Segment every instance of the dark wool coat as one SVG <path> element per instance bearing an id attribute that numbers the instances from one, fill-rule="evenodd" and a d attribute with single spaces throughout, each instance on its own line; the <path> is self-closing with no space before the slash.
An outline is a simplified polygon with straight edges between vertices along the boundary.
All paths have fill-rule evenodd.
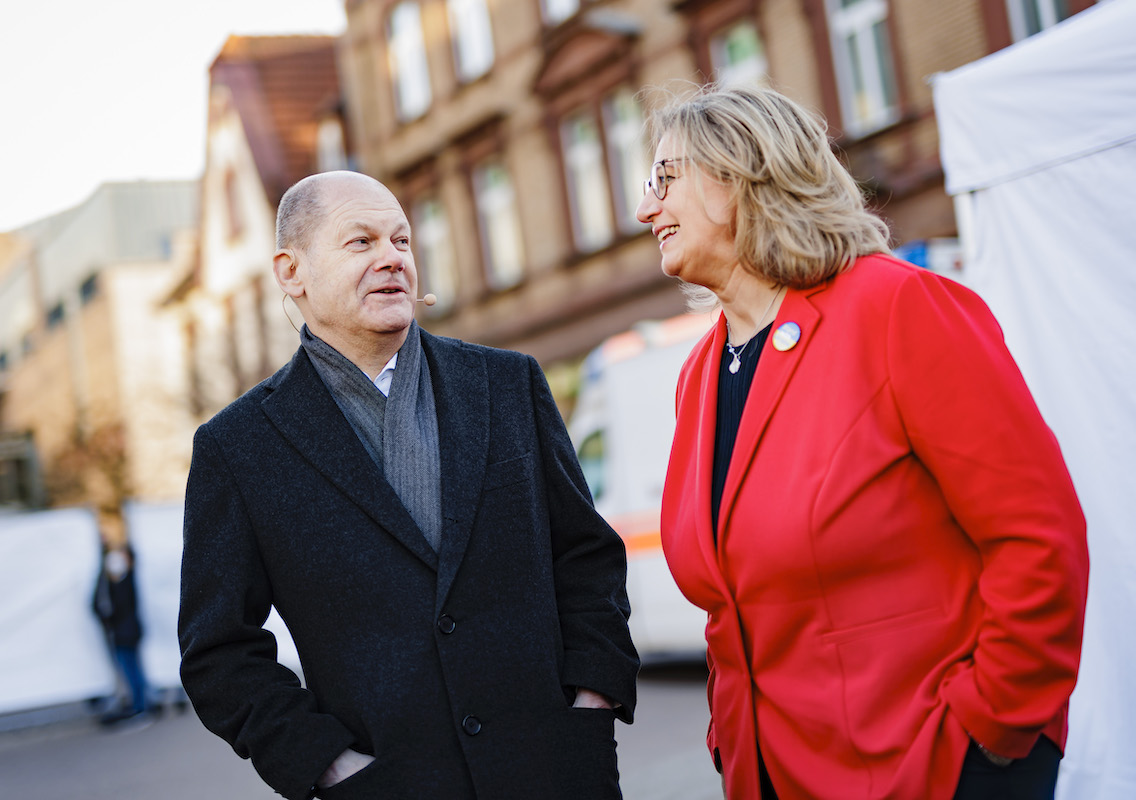
<path id="1" fill-rule="evenodd" d="M 529 357 L 421 333 L 433 384 L 439 425 L 444 529 L 440 553 L 431 549 L 344 417 L 301 348 L 288 365 L 202 426 L 195 437 L 185 512 L 180 633 L 183 684 L 204 724 L 252 762 L 265 781 L 287 798 L 304 798 L 329 763 L 348 746 L 377 757 L 373 765 L 319 795 L 324 798 L 589 799 L 618 797 L 612 712 L 570 708 L 571 687 L 586 686 L 621 703 L 617 715 L 632 720 L 638 660 L 627 630 L 626 557 L 621 540 L 595 512 L 572 447 L 539 366 Z M 274 604 L 294 636 L 306 684 L 275 661 L 275 639 L 261 627 Z"/>

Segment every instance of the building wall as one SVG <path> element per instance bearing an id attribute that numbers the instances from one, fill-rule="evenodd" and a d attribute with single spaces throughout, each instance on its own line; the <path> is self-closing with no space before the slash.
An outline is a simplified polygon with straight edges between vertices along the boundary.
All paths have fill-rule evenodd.
<path id="1" fill-rule="evenodd" d="M 269 126 L 265 109 L 271 105 L 269 96 L 246 91 L 243 109 L 228 85 L 214 74 L 210 89 L 210 110 L 206 138 L 206 164 L 202 179 L 202 218 L 199 255 L 191 279 L 176 298 L 171 298 L 170 313 L 180 320 L 191 407 L 197 422 L 203 422 L 287 362 L 298 347 L 297 328 L 303 320 L 292 302 L 285 307 L 272 273 L 272 257 L 275 251 L 275 199 L 265 187 L 276 184 L 279 175 L 266 176 L 260 173 L 250 140 L 250 126 L 264 137 Z M 273 131 L 285 138 L 294 131 Z M 317 159 L 313 148 L 312 163 Z"/>
<path id="2" fill-rule="evenodd" d="M 177 500 L 183 495 L 193 429 L 188 403 L 179 326 L 158 307 L 176 270 L 172 263 L 132 263 L 103 270 L 97 296 L 71 313 L 63 323 L 39 336 L 35 352 L 10 372 L 4 426 L 8 430 L 31 431 L 54 504 L 109 503 L 128 498 L 145 501 Z"/>
<path id="3" fill-rule="evenodd" d="M 62 327 L 38 337 L 35 351 L 9 372 L 6 387 L 3 426 L 8 431 L 32 431 L 40 459 L 45 465 L 50 464 L 69 442 L 78 424 L 78 411 L 76 377 L 70 367 L 70 349 L 69 336 Z"/>
<path id="4" fill-rule="evenodd" d="M 543 22 L 539 0 L 489 0 L 495 58 L 489 73 L 465 84 L 457 80 L 445 0 L 420 0 L 432 99 L 424 115 L 399 121 L 387 35 L 395 0 L 347 0 L 347 30 L 341 43 L 341 69 L 356 159 L 361 170 L 389 184 L 409 211 L 424 196 L 439 198 L 449 216 L 458 282 L 446 304 L 420 315 L 424 327 L 437 332 L 534 353 L 548 369 L 571 363 L 607 336 L 646 317 L 668 316 L 684 308 L 677 286 L 659 274 L 657 247 L 646 230 L 621 234 L 593 252 L 574 247 L 560 125 L 566 113 L 594 100 L 603 89 L 620 83 L 634 88 L 690 85 L 714 76 L 709 41 L 725 24 L 747 19 L 758 27 L 768 65 L 765 81 L 827 117 L 835 146 L 892 230 L 894 243 L 957 234 L 953 210 L 943 187 L 929 78 L 1008 45 L 1005 0 L 887 1 L 886 31 L 891 41 L 898 106 L 888 124 L 859 133 L 843 119 L 829 7 L 824 0 L 619 0 L 581 4 L 580 11 L 554 26 Z M 498 154 L 514 179 L 524 246 L 524 277 L 516 286 L 495 290 L 486 283 L 471 175 L 472 164 L 487 154 Z M 425 289 L 430 289 L 430 261 L 421 251 L 415 246 Z M 647 108 L 663 95 L 649 93 L 641 98 Z"/>
<path id="5" fill-rule="evenodd" d="M 177 367 L 182 347 L 160 304 L 196 246 L 192 225 L 196 212 L 197 186 L 190 182 L 107 184 L 58 224 L 35 224 L 25 231 L 31 248 L 16 277 L 9 271 L 0 282 L 5 303 L 17 309 L 33 308 L 29 329 L 23 322 L 12 334 L 20 339 L 20 357 L 11 361 L 0 385 L 0 434 L 15 435 L 30 432 L 50 504 L 112 505 L 128 500 L 167 500 L 181 497 L 188 461 L 183 455 L 193 431 L 185 423 L 185 386 L 170 379 L 184 375 Z"/>
<path id="6" fill-rule="evenodd" d="M 161 264 L 131 264 L 116 268 L 107 275 L 107 297 L 112 344 L 117 363 L 114 375 L 119 398 L 117 404 L 125 434 L 125 456 L 128 467 L 128 479 L 134 497 L 151 501 L 179 500 L 183 497 L 196 421 L 192 413 L 188 391 L 188 372 L 179 319 L 161 309 L 161 303 L 181 265 L 177 260 Z"/>
<path id="7" fill-rule="evenodd" d="M 501 0 L 491 5 L 495 58 L 490 73 L 464 85 L 456 81 L 444 2 L 429 0 L 421 5 L 434 102 L 423 117 L 400 124 L 387 68 L 388 56 L 385 29 L 389 2 L 360 2 L 348 4 L 349 24 L 342 45 L 344 81 L 360 169 L 388 183 L 411 213 L 417 199 L 435 194 L 447 209 L 459 280 L 449 310 L 439 315 L 424 309 L 419 321 L 434 332 L 534 353 L 547 367 L 574 358 L 639 315 L 666 316 L 682 311 L 683 301 L 676 287 L 658 272 L 657 245 L 646 230 L 616 236 L 609 245 L 586 255 L 575 251 L 565 198 L 564 169 L 557 138 L 558 112 L 595 95 L 593 66 L 600 73 L 614 65 L 607 56 L 596 62 L 591 53 L 613 37 L 595 26 L 577 26 L 576 34 L 557 38 L 542 25 L 539 4 L 531 0 Z M 524 254 L 524 277 L 517 287 L 493 291 L 486 276 L 472 182 L 473 165 L 486 156 L 499 155 L 513 182 Z M 671 15 L 649 13 L 656 4 L 640 1 L 632 8 L 611 4 L 640 35 L 622 38 L 634 48 L 615 64 L 616 82 L 634 89 L 651 79 L 677 70 L 688 74 L 692 61 L 682 52 L 683 28 Z M 543 75 L 557 86 L 549 93 L 535 90 Z M 419 264 L 424 290 L 431 290 L 428 264 Z M 600 84 L 614 82 L 601 73 Z"/>

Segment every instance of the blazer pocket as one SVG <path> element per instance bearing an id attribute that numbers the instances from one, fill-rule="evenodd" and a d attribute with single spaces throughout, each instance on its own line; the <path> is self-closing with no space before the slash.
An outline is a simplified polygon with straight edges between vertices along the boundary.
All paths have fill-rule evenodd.
<path id="1" fill-rule="evenodd" d="M 940 609 L 932 607 L 885 618 L 866 623 L 827 632 L 820 635 L 821 640 L 829 644 L 841 644 L 888 634 L 915 626 L 920 626 L 940 620 L 945 616 Z"/>
<path id="2" fill-rule="evenodd" d="M 533 471 L 533 456 L 531 452 L 524 455 L 489 464 L 486 468 L 483 490 L 487 492 L 526 481 L 531 478 Z"/>

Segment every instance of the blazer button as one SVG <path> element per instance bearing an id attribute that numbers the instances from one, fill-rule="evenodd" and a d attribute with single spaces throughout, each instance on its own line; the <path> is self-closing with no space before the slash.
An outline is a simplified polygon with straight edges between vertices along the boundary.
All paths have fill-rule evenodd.
<path id="1" fill-rule="evenodd" d="M 456 622 L 448 615 L 444 615 L 439 618 L 437 625 L 438 629 L 444 634 L 452 634 L 456 628 Z"/>
<path id="2" fill-rule="evenodd" d="M 462 724 L 463 729 L 468 735 L 473 736 L 478 734 L 481 730 L 482 726 L 480 720 L 476 717 L 472 715 L 468 715 L 463 719 Z"/>

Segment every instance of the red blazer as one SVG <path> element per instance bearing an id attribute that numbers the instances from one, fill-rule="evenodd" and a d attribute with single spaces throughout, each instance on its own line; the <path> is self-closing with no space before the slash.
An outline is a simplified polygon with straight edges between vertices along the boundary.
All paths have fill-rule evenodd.
<path id="1" fill-rule="evenodd" d="M 1085 522 L 1059 449 L 1005 346 L 1000 328 L 979 297 L 959 284 L 884 255 L 861 258 L 851 270 L 813 289 L 788 292 L 773 327 L 795 321 L 802 331 L 796 346 L 781 352 L 767 340 L 742 418 L 722 499 L 717 537 L 711 529 L 710 497 L 719 361 L 725 339 L 724 319 L 697 344 L 681 372 L 677 393 L 677 424 L 662 505 L 662 539 L 668 563 L 686 597 L 708 611 L 710 748 L 721 761 L 730 800 L 759 798 L 755 739 L 781 798 L 951 798 L 971 736 L 998 754 L 1023 758 L 1043 733 L 1063 748 L 1069 699 L 1078 669 L 1088 571 Z"/>

